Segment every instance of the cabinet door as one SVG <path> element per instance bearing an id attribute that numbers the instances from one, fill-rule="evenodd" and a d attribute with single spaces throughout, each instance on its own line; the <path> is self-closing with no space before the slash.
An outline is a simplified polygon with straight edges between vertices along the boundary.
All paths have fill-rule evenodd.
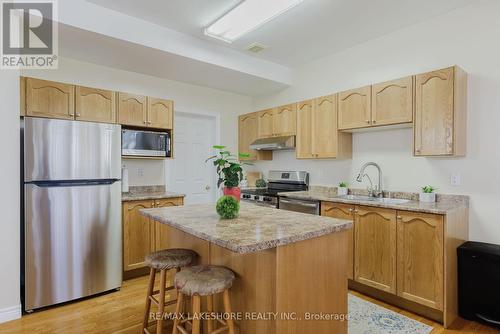
<path id="1" fill-rule="evenodd" d="M 322 97 L 314 99 L 315 106 L 312 113 L 312 152 L 315 158 L 335 158 L 337 155 L 338 142 L 337 125 L 337 107 L 336 94 Z"/>
<path id="2" fill-rule="evenodd" d="M 397 234 L 396 221 L 396 211 L 378 208 L 360 207 L 355 208 L 355 250 L 354 254 L 355 260 L 355 280 L 359 282 L 390 293 L 396 293 L 396 238 Z"/>
<path id="3" fill-rule="evenodd" d="M 272 137 L 274 133 L 273 123 L 274 117 L 274 110 L 272 109 L 267 109 L 269 110 L 265 110 L 258 112 L 258 137 L 261 138 L 265 138 Z"/>
<path id="4" fill-rule="evenodd" d="M 346 204 L 326 202 L 321 202 L 321 215 L 341 219 L 350 220 L 354 220 L 354 206 Z M 354 227 L 348 231 L 348 264 L 347 275 L 350 280 L 354 279 L 354 235 L 355 225 Z"/>
<path id="5" fill-rule="evenodd" d="M 414 152 L 415 155 L 453 155 L 454 123 L 454 68 L 445 69 L 417 75 L 415 81 L 416 86 L 415 95 Z"/>
<path id="6" fill-rule="evenodd" d="M 312 132 L 312 115 L 314 107 L 314 100 L 308 100 L 297 103 L 297 125 L 296 148 L 296 158 L 301 159 L 307 159 L 314 158 L 312 147 L 313 143 L 312 142 L 313 133 Z"/>
<path id="7" fill-rule="evenodd" d="M 155 245 L 154 247 L 156 251 L 169 248 L 168 241 L 168 229 L 166 225 L 155 221 Z M 175 206 L 179 206 L 183 205 L 183 198 L 169 198 L 165 199 L 155 200 L 155 207 L 158 208 Z"/>
<path id="8" fill-rule="evenodd" d="M 148 201 L 137 201 L 125 202 L 123 205 L 123 251 L 124 271 L 126 271 L 141 268 L 145 266 L 145 256 L 154 251 L 154 245 L 153 238 L 154 234 L 153 225 L 150 219 L 140 214 L 138 210 L 146 208 L 152 208 L 154 205 L 154 201 L 146 200 Z"/>
<path id="9" fill-rule="evenodd" d="M 147 125 L 147 100 L 145 96 L 135 95 L 120 92 L 118 99 L 118 123 L 124 125 L 143 126 Z"/>
<path id="10" fill-rule="evenodd" d="M 24 77 L 20 77 L 20 116 L 24 116 L 26 112 L 26 78 Z"/>
<path id="11" fill-rule="evenodd" d="M 368 86 L 339 93 L 338 115 L 339 129 L 352 129 L 366 127 L 371 125 L 371 86 Z"/>
<path id="12" fill-rule="evenodd" d="M 26 115 L 28 116 L 52 118 L 63 119 L 74 119 L 75 111 L 75 86 L 66 84 L 30 78 L 26 78 Z"/>
<path id="13" fill-rule="evenodd" d="M 404 298 L 430 307 L 436 309 L 443 310 L 444 286 L 443 274 L 444 268 L 444 224 L 443 217 L 439 215 L 426 214 L 406 212 L 398 212 L 397 234 L 398 238 L 398 265 L 398 295 Z"/>
<path id="14" fill-rule="evenodd" d="M 275 136 L 287 136 L 296 134 L 296 104 L 290 104 L 288 105 L 282 106 L 275 109 L 273 117 L 273 131 Z"/>
<path id="15" fill-rule="evenodd" d="M 372 125 L 385 125 L 413 122 L 413 76 L 403 78 L 387 82 L 376 84 L 372 86 Z"/>
<path id="16" fill-rule="evenodd" d="M 155 128 L 164 129 L 173 129 L 173 101 L 163 99 L 155 98 L 148 97 L 148 113 L 147 120 L 148 126 Z"/>
<path id="17" fill-rule="evenodd" d="M 110 123 L 116 123 L 116 96 L 115 92 L 100 89 L 76 86 L 76 119 L 86 121 Z"/>

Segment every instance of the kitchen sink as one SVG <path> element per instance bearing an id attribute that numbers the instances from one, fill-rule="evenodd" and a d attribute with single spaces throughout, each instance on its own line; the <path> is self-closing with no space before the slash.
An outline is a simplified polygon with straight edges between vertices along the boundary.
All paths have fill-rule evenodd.
<path id="1" fill-rule="evenodd" d="M 355 195 L 347 195 L 345 196 L 340 196 L 339 198 L 356 201 L 366 201 L 382 203 L 393 204 L 403 204 L 408 202 L 410 201 L 405 199 L 389 198 L 379 198 L 367 196 Z"/>

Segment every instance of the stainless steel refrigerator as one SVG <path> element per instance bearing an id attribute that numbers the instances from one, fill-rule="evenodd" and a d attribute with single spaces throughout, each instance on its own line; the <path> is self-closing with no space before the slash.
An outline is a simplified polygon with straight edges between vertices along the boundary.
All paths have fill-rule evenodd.
<path id="1" fill-rule="evenodd" d="M 23 152 L 22 156 L 24 181 L 23 187 L 24 221 L 22 228 L 24 236 L 23 273 L 24 307 L 27 311 L 84 297 L 120 287 L 122 282 L 121 176 L 121 129 L 119 125 L 25 117 L 22 129 Z"/>

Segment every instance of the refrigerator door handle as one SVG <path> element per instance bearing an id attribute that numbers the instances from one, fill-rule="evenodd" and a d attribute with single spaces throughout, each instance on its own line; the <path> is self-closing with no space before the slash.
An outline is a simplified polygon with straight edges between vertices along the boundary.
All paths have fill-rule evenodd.
<path id="1" fill-rule="evenodd" d="M 70 187 L 85 186 L 106 185 L 110 185 L 116 182 L 120 181 L 120 179 L 104 179 L 102 180 L 86 180 L 64 181 L 36 181 L 26 182 L 26 184 L 32 184 L 36 186 L 44 188 L 55 187 Z"/>

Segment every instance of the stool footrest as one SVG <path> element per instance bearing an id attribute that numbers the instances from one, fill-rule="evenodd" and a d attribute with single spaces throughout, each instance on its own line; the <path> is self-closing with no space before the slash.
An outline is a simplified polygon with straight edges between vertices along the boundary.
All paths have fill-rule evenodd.
<path id="1" fill-rule="evenodd" d="M 149 298 L 158 308 L 159 306 L 159 302 L 155 297 L 151 296 L 149 296 Z M 176 304 L 177 300 L 172 300 L 170 301 L 166 301 L 164 302 L 164 306 L 168 306 L 171 305 Z"/>

